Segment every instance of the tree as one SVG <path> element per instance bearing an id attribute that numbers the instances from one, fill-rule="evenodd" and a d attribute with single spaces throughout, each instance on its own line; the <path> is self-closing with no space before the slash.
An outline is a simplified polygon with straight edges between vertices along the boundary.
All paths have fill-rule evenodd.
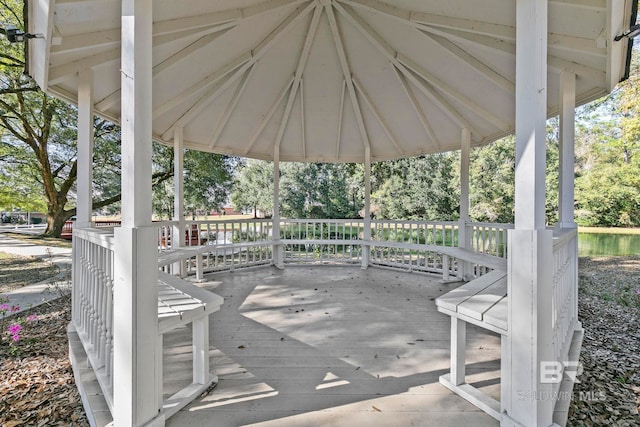
<path id="1" fill-rule="evenodd" d="M 458 217 L 459 199 L 459 186 L 455 186 L 456 176 L 455 167 L 458 157 L 456 153 L 439 153 L 426 156 L 415 157 L 380 163 L 375 166 L 373 175 L 380 182 L 372 195 L 372 202 L 380 207 L 380 215 L 385 218 L 396 219 L 435 220 L 450 220 Z"/>
<path id="2" fill-rule="evenodd" d="M 259 210 L 267 215 L 271 215 L 273 211 L 273 164 L 270 162 L 250 159 L 245 163 L 239 165 L 233 186 L 234 189 L 231 195 L 231 202 L 237 210 L 244 211 L 251 210 L 256 218 Z"/>

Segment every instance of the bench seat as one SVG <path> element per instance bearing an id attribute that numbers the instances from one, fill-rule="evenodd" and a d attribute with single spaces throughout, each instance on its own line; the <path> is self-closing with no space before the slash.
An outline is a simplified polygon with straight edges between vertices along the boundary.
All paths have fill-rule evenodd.
<path id="1" fill-rule="evenodd" d="M 507 307 L 507 273 L 503 270 L 496 269 L 452 290 L 437 298 L 436 302 L 437 310 L 451 317 L 451 366 L 450 373 L 440 377 L 440 383 L 498 420 L 501 420 L 500 403 L 494 399 L 467 383 L 465 377 L 465 369 L 466 323 L 470 323 L 501 335 L 502 347 L 505 348 L 505 339 L 508 334 Z M 501 369 L 501 378 L 504 373 L 504 363 Z"/>
<path id="2" fill-rule="evenodd" d="M 203 255 L 207 254 L 220 255 L 230 255 L 240 250 L 255 247 L 279 245 L 283 243 L 269 240 L 263 240 L 261 241 L 247 242 L 224 244 L 213 244 L 194 246 L 189 246 L 166 250 L 159 253 L 158 258 L 158 265 L 162 268 L 196 257 L 196 276 L 197 280 L 203 280 Z"/>
<path id="3" fill-rule="evenodd" d="M 209 372 L 209 315 L 218 310 L 223 303 L 223 298 L 213 293 L 203 289 L 178 277 L 159 271 L 158 276 L 158 340 L 156 367 L 156 375 L 158 384 L 162 384 L 162 362 L 163 335 L 168 332 L 191 323 L 192 327 L 192 351 L 193 377 L 191 383 L 167 399 L 162 402 L 165 417 L 168 418 L 188 404 L 217 381 L 217 377 Z M 160 392 L 158 399 L 163 399 Z"/>
<path id="4" fill-rule="evenodd" d="M 493 270 L 437 298 L 436 305 L 439 311 L 492 331 L 502 335 L 507 333 L 507 273 L 499 270 Z"/>

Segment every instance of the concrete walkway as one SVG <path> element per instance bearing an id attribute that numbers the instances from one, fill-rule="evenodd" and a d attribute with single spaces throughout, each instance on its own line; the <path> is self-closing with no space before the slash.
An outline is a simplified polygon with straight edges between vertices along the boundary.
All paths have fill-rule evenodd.
<path id="1" fill-rule="evenodd" d="M 60 291 L 68 292 L 70 288 L 71 254 L 71 248 L 64 248 L 49 246 L 43 246 L 37 245 L 11 238 L 4 234 L 0 234 L 0 252 L 23 256 L 31 256 L 42 259 L 49 260 L 59 267 L 60 273 L 55 277 L 41 282 L 26 286 L 4 294 L 2 294 L 9 297 L 11 305 L 15 305 L 20 307 L 20 312 L 39 305 L 57 298 L 61 296 Z M 60 288 L 58 289 L 51 285 L 55 282 Z"/>

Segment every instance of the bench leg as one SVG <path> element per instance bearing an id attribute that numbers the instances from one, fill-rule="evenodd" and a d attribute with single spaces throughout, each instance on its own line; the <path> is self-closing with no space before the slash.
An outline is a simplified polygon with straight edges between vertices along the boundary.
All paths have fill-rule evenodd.
<path id="1" fill-rule="evenodd" d="M 158 334 L 156 354 L 156 366 L 155 370 L 157 387 L 156 388 L 156 394 L 155 398 L 160 408 L 164 407 L 163 406 L 163 334 Z"/>
<path id="2" fill-rule="evenodd" d="M 466 322 L 454 317 L 451 317 L 451 369 L 450 380 L 453 385 L 460 385 L 465 383 L 466 336 Z"/>
<path id="3" fill-rule="evenodd" d="M 196 255 L 196 279 L 199 281 L 203 281 L 203 255 L 200 253 Z"/>
<path id="4" fill-rule="evenodd" d="M 449 280 L 449 259 L 448 255 L 442 255 L 442 260 L 443 278 L 443 282 L 448 282 Z"/>
<path id="5" fill-rule="evenodd" d="M 193 366 L 193 384 L 204 384 L 208 381 L 210 376 L 209 371 L 209 316 L 194 321 L 192 325 L 192 330 Z"/>

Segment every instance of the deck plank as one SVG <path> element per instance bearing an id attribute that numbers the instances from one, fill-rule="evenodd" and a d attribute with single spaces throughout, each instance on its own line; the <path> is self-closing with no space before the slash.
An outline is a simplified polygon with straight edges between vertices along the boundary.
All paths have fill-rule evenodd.
<path id="1" fill-rule="evenodd" d="M 370 268 L 364 271 L 356 267 L 323 266 L 311 268 L 288 266 L 283 270 L 269 268 L 205 276 L 211 281 L 201 284 L 225 299 L 220 311 L 210 316 L 210 366 L 220 379 L 217 387 L 168 420 L 167 426 L 242 426 L 246 425 L 275 426 L 333 425 L 338 426 L 438 425 L 442 427 L 457 425 L 496 426 L 497 422 L 438 383 L 438 377 L 449 370 L 449 317 L 437 312 L 434 299 L 450 289 L 438 283 L 439 277 Z M 499 398 L 500 338 L 495 335 L 470 325 L 468 332 L 468 374 L 480 382 L 480 388 L 495 398 Z M 165 335 L 165 394 L 180 386 L 181 378 L 190 376 L 190 326 Z"/>

